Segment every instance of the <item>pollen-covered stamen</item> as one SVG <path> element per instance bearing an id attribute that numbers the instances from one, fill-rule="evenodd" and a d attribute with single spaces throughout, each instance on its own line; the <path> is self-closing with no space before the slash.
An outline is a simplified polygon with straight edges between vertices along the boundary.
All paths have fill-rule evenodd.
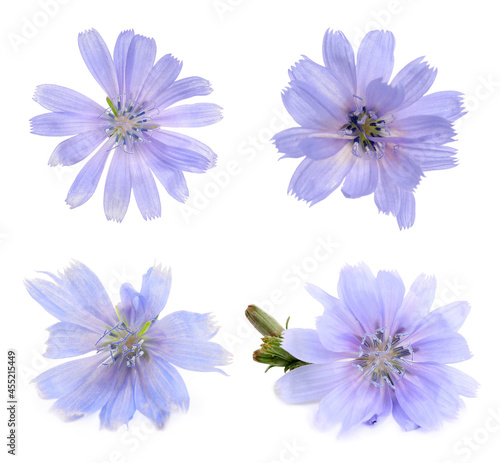
<path id="1" fill-rule="evenodd" d="M 109 351 L 109 357 L 101 365 L 109 367 L 114 364 L 121 355 L 126 356 L 126 362 L 128 367 L 134 367 L 136 359 L 142 356 L 144 352 L 142 345 L 145 340 L 139 337 L 143 334 L 143 329 L 132 331 L 128 329 L 124 322 L 120 322 L 109 330 L 106 330 L 101 338 L 97 341 L 96 346 L 99 346 L 97 352 Z"/>
<path id="2" fill-rule="evenodd" d="M 102 114 L 108 118 L 108 124 L 105 131 L 109 137 L 115 139 L 115 144 L 113 148 L 119 147 L 128 153 L 133 153 L 133 147 L 134 143 L 144 143 L 158 127 L 151 122 L 152 120 L 159 112 L 154 104 L 145 107 L 141 104 L 131 100 L 127 101 L 126 95 L 119 95 L 112 100 L 109 98 L 105 99 L 110 107 Z"/>
<path id="3" fill-rule="evenodd" d="M 365 333 L 361 341 L 358 357 L 352 364 L 377 387 L 382 387 L 386 383 L 394 390 L 396 385 L 404 376 L 406 371 L 404 365 L 410 365 L 413 360 L 413 351 L 410 344 L 405 345 L 401 345 L 403 338 L 407 336 L 406 334 L 397 334 L 393 337 L 385 334 L 388 327 L 378 329 L 374 334 L 369 333 Z"/>
<path id="4" fill-rule="evenodd" d="M 362 104 L 363 100 L 355 95 L 357 109 L 349 114 L 347 118 L 348 123 L 342 127 L 338 133 L 343 136 L 348 136 L 353 137 L 353 143 L 352 154 L 357 157 L 362 157 L 363 153 L 374 158 L 379 159 L 385 155 L 385 143 L 371 140 L 369 138 L 380 138 L 390 136 L 390 133 L 387 127 L 394 120 L 388 121 L 380 118 L 372 111 L 368 110 L 366 106 Z"/>

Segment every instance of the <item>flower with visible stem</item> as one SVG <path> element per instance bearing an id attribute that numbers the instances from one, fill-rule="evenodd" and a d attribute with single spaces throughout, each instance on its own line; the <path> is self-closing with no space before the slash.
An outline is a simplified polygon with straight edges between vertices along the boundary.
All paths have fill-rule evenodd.
<path id="1" fill-rule="evenodd" d="M 114 307 L 102 284 L 95 274 L 80 262 L 75 262 L 58 275 L 49 274 L 53 281 L 36 279 L 25 282 L 28 292 L 46 310 L 60 321 L 49 328 L 49 335 L 45 357 L 59 359 L 84 355 L 96 350 L 96 354 L 61 364 L 44 372 L 33 380 L 42 398 L 57 399 L 51 408 L 68 422 L 100 410 L 101 427 L 115 430 L 130 421 L 136 411 L 146 416 L 160 429 L 164 426 L 171 413 L 188 410 L 190 398 L 185 384 L 176 367 L 203 372 L 224 372 L 216 367 L 229 364 L 231 356 L 224 348 L 210 340 L 218 331 L 211 315 L 184 311 L 172 312 L 159 320 L 159 315 L 167 302 L 171 285 L 171 271 L 158 265 L 150 268 L 143 277 L 141 291 L 137 292 L 128 282 L 122 285 L 120 291 L 121 301 Z"/>
<path id="2" fill-rule="evenodd" d="M 471 355 L 465 339 L 457 332 L 464 322 L 470 310 L 468 302 L 455 302 L 431 311 L 436 285 L 435 278 L 420 275 L 405 294 L 405 286 L 396 271 L 380 271 L 375 277 L 364 263 L 353 267 L 347 266 L 341 271 L 338 286 L 339 299 L 312 285 L 307 286 L 308 292 L 324 306 L 324 314 L 317 319 L 316 329 L 291 328 L 281 332 L 281 348 L 290 355 L 308 364 L 290 371 L 276 382 L 276 392 L 283 401 L 290 403 L 320 401 L 316 419 L 317 426 L 324 429 L 341 423 L 343 433 L 362 423 L 372 425 L 391 414 L 404 430 L 436 429 L 445 421 L 456 418 L 463 403 L 461 396 L 474 397 L 478 383 L 468 375 L 448 365 L 469 359 Z"/>
<path id="3" fill-rule="evenodd" d="M 373 194 L 378 211 L 396 216 L 400 229 L 412 227 L 415 219 L 415 206 L 414 191 L 426 171 L 453 168 L 457 163 L 455 157 L 456 149 L 446 145 L 454 140 L 453 122 L 464 114 L 461 93 L 453 91 L 443 91 L 427 94 L 436 77 L 436 70 L 432 68 L 420 57 L 407 64 L 390 80 L 393 72 L 395 39 L 390 31 L 370 31 L 362 41 L 355 60 L 352 46 L 341 32 L 328 30 L 323 39 L 324 67 L 305 57 L 295 64 L 289 72 L 291 81 L 282 96 L 285 107 L 300 127 L 289 128 L 275 135 L 272 140 L 285 158 L 304 158 L 292 176 L 288 192 L 313 205 L 324 199 L 342 185 L 341 192 L 349 199 Z"/>
<path id="4" fill-rule="evenodd" d="M 80 51 L 87 67 L 106 94 L 106 108 L 74 90 L 56 85 L 39 85 L 33 99 L 51 112 L 34 117 L 30 120 L 32 133 L 47 136 L 71 136 L 56 147 L 49 160 L 51 166 L 69 166 L 79 163 L 94 153 L 80 171 L 70 189 L 66 201 L 71 208 L 81 206 L 94 194 L 108 159 L 112 155 L 104 190 L 104 210 L 108 220 L 122 221 L 127 211 L 132 190 L 143 219 L 152 219 L 160 216 L 162 208 L 154 176 L 174 199 L 184 203 L 189 195 L 184 172 L 201 173 L 215 166 L 216 155 L 209 147 L 195 139 L 183 134 L 164 129 L 161 127 L 201 127 L 217 122 L 222 118 L 220 107 L 211 103 L 175 104 L 188 98 L 207 95 L 213 92 L 208 81 L 199 77 L 189 77 L 177 80 L 183 64 L 168 53 L 155 63 L 156 44 L 153 39 L 135 34 L 133 30 L 124 31 L 118 36 L 112 57 L 105 43 L 97 31 L 93 29 L 79 34 L 78 40 Z"/>

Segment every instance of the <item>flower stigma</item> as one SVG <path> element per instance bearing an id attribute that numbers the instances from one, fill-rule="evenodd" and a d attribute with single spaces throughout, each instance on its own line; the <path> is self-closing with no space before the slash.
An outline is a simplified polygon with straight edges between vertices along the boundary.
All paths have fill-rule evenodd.
<path id="1" fill-rule="evenodd" d="M 133 153 L 133 143 L 145 143 L 148 137 L 151 137 L 152 133 L 160 127 L 151 124 L 152 118 L 160 113 L 154 104 L 145 108 L 142 104 L 136 102 L 131 100 L 127 102 L 126 95 L 119 95 L 112 100 L 108 96 L 106 100 L 109 106 L 102 115 L 107 116 L 108 124 L 105 131 L 109 138 L 115 137 L 115 144 L 112 149 L 119 147 L 128 153 Z"/>
<path id="2" fill-rule="evenodd" d="M 404 376 L 406 371 L 404 365 L 410 365 L 413 360 L 414 351 L 409 343 L 407 346 L 400 345 L 403 338 L 409 334 L 397 334 L 393 337 L 390 335 L 386 337 L 385 332 L 388 327 L 377 329 L 374 334 L 365 333 L 361 341 L 360 349 L 358 358 L 351 364 L 363 373 L 363 375 L 368 377 L 373 385 L 377 387 L 383 387 L 383 380 L 394 390 L 396 385 Z"/>

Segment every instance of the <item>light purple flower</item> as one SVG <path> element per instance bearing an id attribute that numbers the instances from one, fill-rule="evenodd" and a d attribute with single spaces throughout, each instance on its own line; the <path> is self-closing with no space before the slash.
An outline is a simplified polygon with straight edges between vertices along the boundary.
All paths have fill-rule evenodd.
<path id="1" fill-rule="evenodd" d="M 81 263 L 75 262 L 59 275 L 47 274 L 54 280 L 38 279 L 25 282 L 28 292 L 46 310 L 60 321 L 48 329 L 49 335 L 45 357 L 57 359 L 79 356 L 97 350 L 97 354 L 63 363 L 46 371 L 33 380 L 42 398 L 57 399 L 52 407 L 64 420 L 71 421 L 100 410 L 101 427 L 114 430 L 129 422 L 137 410 L 148 418 L 159 428 L 163 427 L 172 412 L 188 410 L 189 396 L 185 383 L 175 367 L 196 371 L 217 371 L 223 373 L 217 366 L 229 364 L 230 354 L 218 344 L 209 341 L 218 331 L 210 314 L 202 314 L 183 311 L 172 312 L 161 319 L 157 318 L 167 302 L 171 285 L 171 271 L 158 265 L 149 269 L 143 277 L 141 291 L 137 292 L 128 282 L 122 285 L 120 291 L 121 300 L 115 308 L 97 276 Z"/>
<path id="2" fill-rule="evenodd" d="M 405 295 L 405 287 L 397 272 L 381 271 L 375 277 L 364 263 L 354 267 L 348 266 L 341 271 L 338 287 L 339 299 L 312 285 L 307 287 L 310 294 L 325 307 L 324 314 L 317 319 L 316 329 L 289 329 L 283 332 L 283 349 L 302 361 L 310 363 L 287 373 L 276 383 L 276 390 L 281 399 L 289 403 L 296 403 L 320 400 L 316 420 L 319 427 L 325 428 L 341 423 L 344 432 L 361 423 L 374 424 L 391 413 L 400 426 L 407 431 L 419 428 L 436 429 L 443 421 L 456 418 L 463 402 L 460 396 L 474 397 L 477 386 L 476 381 L 464 373 L 446 364 L 468 360 L 471 355 L 465 340 L 457 331 L 465 321 L 470 309 L 467 302 L 455 302 L 430 312 L 437 284 L 433 277 L 419 276 Z"/>
<path id="3" fill-rule="evenodd" d="M 31 118 L 32 133 L 47 136 L 72 136 L 58 145 L 49 160 L 49 165 L 69 166 L 80 162 L 94 153 L 80 171 L 69 191 L 66 201 L 72 209 L 82 205 L 93 195 L 108 159 L 112 154 L 104 190 L 104 210 L 108 220 L 122 221 L 128 208 L 132 189 L 142 216 L 147 220 L 161 215 L 160 200 L 154 176 L 172 197 L 181 202 L 185 201 L 189 194 L 183 171 L 201 173 L 215 166 L 216 155 L 208 146 L 186 135 L 162 129 L 161 127 L 198 127 L 215 123 L 221 119 L 221 108 L 213 103 L 174 104 L 189 98 L 211 94 L 212 90 L 208 81 L 199 77 L 190 77 L 177 80 L 183 64 L 168 53 L 155 63 L 156 44 L 153 39 L 134 34 L 132 30 L 122 32 L 118 37 L 112 57 L 100 35 L 93 29 L 79 34 L 78 41 L 82 56 L 90 72 L 105 92 L 106 108 L 75 91 L 56 85 L 39 85 L 33 99 L 51 112 Z"/>
<path id="4" fill-rule="evenodd" d="M 284 130 L 274 136 L 273 140 L 283 157 L 304 158 L 291 179 L 288 191 L 301 200 L 314 204 L 324 199 L 340 186 L 345 198 L 356 198 L 372 194 L 379 211 L 396 216 L 400 229 L 413 226 L 415 216 L 414 191 L 426 171 L 446 169 L 456 166 L 455 149 L 447 145 L 455 135 L 451 124 L 464 114 L 460 92 L 442 91 L 426 95 L 436 77 L 437 71 L 429 67 L 422 57 L 415 59 L 398 72 L 392 80 L 395 40 L 392 32 L 372 31 L 365 36 L 358 51 L 356 63 L 351 45 L 341 32 L 326 31 L 323 43 L 324 67 L 305 57 L 293 66 L 289 73 L 291 81 L 283 93 L 283 101 L 287 110 L 300 126 Z"/>

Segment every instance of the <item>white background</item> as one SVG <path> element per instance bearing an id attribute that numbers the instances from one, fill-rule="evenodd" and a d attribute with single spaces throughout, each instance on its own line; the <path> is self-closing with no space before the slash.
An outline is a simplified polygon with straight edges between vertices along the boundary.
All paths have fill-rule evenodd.
<path id="1" fill-rule="evenodd" d="M 497 1 L 387 0 L 345 2 L 326 0 L 117 1 L 65 0 L 48 17 L 38 1 L 11 2 L 2 16 L 3 64 L 0 244 L 2 303 L 2 357 L 10 347 L 17 350 L 19 372 L 18 461 L 109 463 L 145 461 L 292 462 L 391 460 L 432 463 L 487 462 L 498 461 L 500 426 L 491 416 L 500 414 L 498 361 L 499 309 L 498 133 L 500 79 Z M 304 291 L 302 284 L 309 280 L 335 295 L 340 268 L 363 260 L 376 272 L 380 269 L 398 269 L 408 287 L 420 272 L 437 275 L 437 306 L 456 300 L 469 300 L 473 309 L 462 330 L 475 356 L 459 366 L 482 384 L 478 398 L 468 400 L 458 420 L 435 432 L 402 432 L 391 417 L 374 428 L 362 427 L 346 438 L 337 439 L 337 429 L 322 433 L 312 426 L 317 404 L 291 406 L 280 402 L 273 392 L 274 381 L 282 374 L 277 370 L 264 374 L 264 367 L 251 361 L 260 339 L 245 322 L 243 312 L 249 303 L 263 304 L 282 322 L 291 314 L 291 326 L 311 327 L 323 308 Z M 457 123 L 460 165 L 454 169 L 429 173 L 416 191 L 417 215 L 415 227 L 400 233 L 395 218 L 378 214 L 372 196 L 350 201 L 338 191 L 312 209 L 285 193 L 297 160 L 281 160 L 268 139 L 277 131 L 296 125 L 286 117 L 279 93 L 288 82 L 287 70 L 303 54 L 320 63 L 322 39 L 326 28 L 341 29 L 357 48 L 364 33 L 371 28 L 389 28 L 396 36 L 396 71 L 413 59 L 424 54 L 439 71 L 433 90 L 458 90 L 465 93 L 469 114 Z M 130 28 L 156 40 L 159 57 L 170 52 L 185 62 L 181 77 L 196 75 L 209 79 L 216 91 L 203 99 L 223 106 L 225 119 L 214 126 L 185 132 L 210 145 L 219 155 L 218 166 L 208 175 L 187 175 L 191 194 L 187 210 L 162 191 L 162 218 L 145 223 L 132 200 L 123 224 L 107 222 L 102 207 L 103 181 L 89 203 L 72 211 L 63 202 L 79 167 L 50 169 L 46 162 L 59 139 L 30 135 L 28 119 L 45 111 L 31 99 L 36 85 L 50 83 L 71 87 L 104 104 L 104 94 L 87 70 L 78 52 L 77 33 L 95 27 L 112 49 L 119 31 Z M 35 277 L 38 270 L 59 271 L 73 258 L 83 261 L 100 277 L 116 303 L 120 284 L 128 280 L 139 288 L 141 276 L 156 261 L 173 267 L 173 288 L 165 313 L 176 310 L 214 312 L 222 328 L 216 339 L 235 354 L 227 377 L 213 373 L 182 372 L 192 398 L 189 414 L 173 416 L 165 430 L 155 431 L 140 415 L 116 432 L 100 431 L 97 414 L 66 424 L 49 411 L 51 402 L 40 399 L 29 380 L 58 362 L 41 357 L 52 318 L 25 291 L 22 279 Z M 6 419 L 2 421 L 2 436 L 7 432 Z M 37 23 L 31 31 L 25 22 Z"/>

